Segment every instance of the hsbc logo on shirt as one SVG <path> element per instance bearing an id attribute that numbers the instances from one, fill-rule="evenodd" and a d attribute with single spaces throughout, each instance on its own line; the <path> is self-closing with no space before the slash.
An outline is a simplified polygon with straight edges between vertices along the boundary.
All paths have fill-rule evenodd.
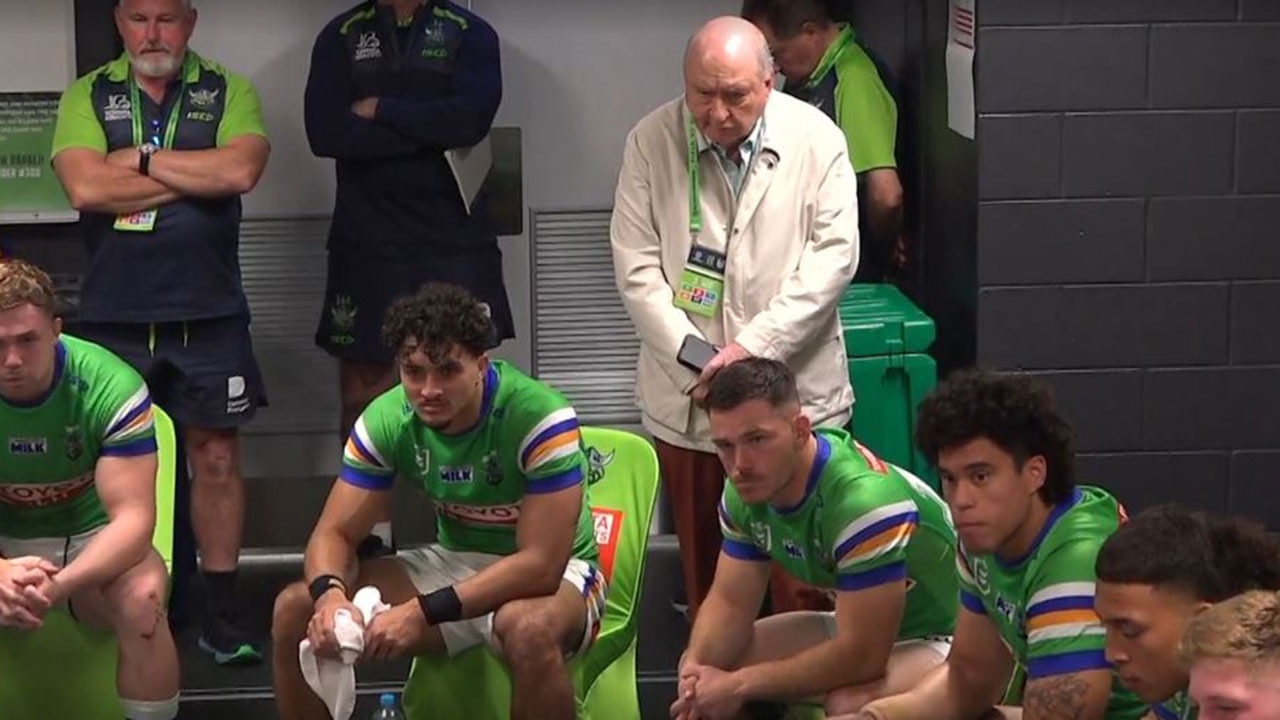
<path id="1" fill-rule="evenodd" d="M 103 109 L 104 117 L 104 121 L 108 122 L 131 119 L 131 114 L 132 106 L 128 95 L 124 94 L 110 94 Z"/>
<path id="2" fill-rule="evenodd" d="M 357 44 L 354 60 L 358 62 L 367 60 L 378 59 L 382 58 L 381 45 L 380 40 L 375 31 L 368 31 L 361 34 Z"/>

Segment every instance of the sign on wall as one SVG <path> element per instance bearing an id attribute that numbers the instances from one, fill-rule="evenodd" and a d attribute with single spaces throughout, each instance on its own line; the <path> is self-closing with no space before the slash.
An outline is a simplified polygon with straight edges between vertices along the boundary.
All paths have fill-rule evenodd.
<path id="1" fill-rule="evenodd" d="M 48 222 L 72 220 L 76 217 L 52 169 L 49 158 L 60 93 L 55 92 L 0 93 L 0 222 Z"/>

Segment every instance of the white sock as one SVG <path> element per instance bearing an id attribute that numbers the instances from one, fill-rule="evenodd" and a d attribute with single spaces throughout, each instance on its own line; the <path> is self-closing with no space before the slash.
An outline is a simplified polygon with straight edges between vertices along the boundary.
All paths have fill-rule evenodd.
<path id="1" fill-rule="evenodd" d="M 145 701 L 121 699 L 121 704 L 125 717 L 129 720 L 175 720 L 179 707 L 179 694 L 175 694 L 171 699 L 158 701 Z"/>

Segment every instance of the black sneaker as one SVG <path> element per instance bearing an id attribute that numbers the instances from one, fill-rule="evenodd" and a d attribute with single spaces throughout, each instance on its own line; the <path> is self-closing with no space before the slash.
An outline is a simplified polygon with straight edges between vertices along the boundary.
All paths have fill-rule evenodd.
<path id="1" fill-rule="evenodd" d="M 246 632 L 235 624 L 234 620 L 223 617 L 216 617 L 206 622 L 198 642 L 200 649 L 211 654 L 217 663 L 224 666 L 233 665 L 237 666 L 254 665 L 262 662 L 263 657 L 260 645 Z"/>

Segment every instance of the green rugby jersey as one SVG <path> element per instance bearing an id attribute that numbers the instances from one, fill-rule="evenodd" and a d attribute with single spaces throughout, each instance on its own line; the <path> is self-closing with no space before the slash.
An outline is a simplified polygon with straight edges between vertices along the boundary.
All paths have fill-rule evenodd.
<path id="1" fill-rule="evenodd" d="M 907 584 L 906 605 L 897 638 L 906 639 L 952 634 L 957 602 L 957 589 L 954 563 L 956 536 L 945 504 L 930 487 L 878 458 L 842 430 L 822 428 L 814 431 L 817 448 L 804 499 L 792 508 L 777 508 L 768 504 L 750 505 L 743 502 L 730 481 L 726 483 L 719 510 L 725 553 L 740 560 L 776 561 L 791 575 L 814 586 L 842 591 L 857 591 L 906 578 Z"/>
<path id="2" fill-rule="evenodd" d="M 961 546 L 957 558 L 962 604 L 969 611 L 988 616 L 1017 661 L 1026 668 L 1028 680 L 1067 673 L 1111 669 L 1104 656 L 1105 629 L 1093 608 L 1096 577 L 1094 571 L 1096 556 L 1102 544 L 1125 519 L 1124 509 L 1112 495 L 1097 487 L 1078 486 L 1070 498 L 1054 507 L 1027 555 L 1008 563 L 994 555 L 968 555 Z M 1110 720 L 1141 718 L 1147 709 L 1134 694 L 1123 688 L 1113 673 L 1111 698 L 1106 717 Z"/>
<path id="3" fill-rule="evenodd" d="M 157 452 L 151 401 L 142 377 L 122 360 L 98 345 L 63 333 L 55 350 L 55 372 L 52 386 L 44 396 L 30 403 L 21 404 L 0 400 L 0 428 L 5 432 L 5 444 L 0 456 L 0 536 L 25 539 L 68 536 L 85 532 L 106 524 L 108 519 L 95 488 L 95 467 L 102 456 L 138 456 Z"/>
<path id="4" fill-rule="evenodd" d="M 397 475 L 422 488 L 436 505 L 439 543 L 450 550 L 507 555 L 516 552 L 516 531 L 522 497 L 582 485 L 584 495 L 573 547 L 573 557 L 598 562 L 585 481 L 588 467 L 574 410 L 559 393 L 502 361 L 494 360 L 485 376 L 481 417 L 475 427 L 453 436 L 428 428 L 418 417 L 399 384 L 373 401 L 359 418 L 346 444 L 340 479 L 359 487 L 378 490 L 389 489 Z"/>
<path id="5" fill-rule="evenodd" d="M 1162 702 L 1151 705 L 1150 709 L 1156 720 L 1198 720 L 1198 711 L 1184 689 Z"/>

